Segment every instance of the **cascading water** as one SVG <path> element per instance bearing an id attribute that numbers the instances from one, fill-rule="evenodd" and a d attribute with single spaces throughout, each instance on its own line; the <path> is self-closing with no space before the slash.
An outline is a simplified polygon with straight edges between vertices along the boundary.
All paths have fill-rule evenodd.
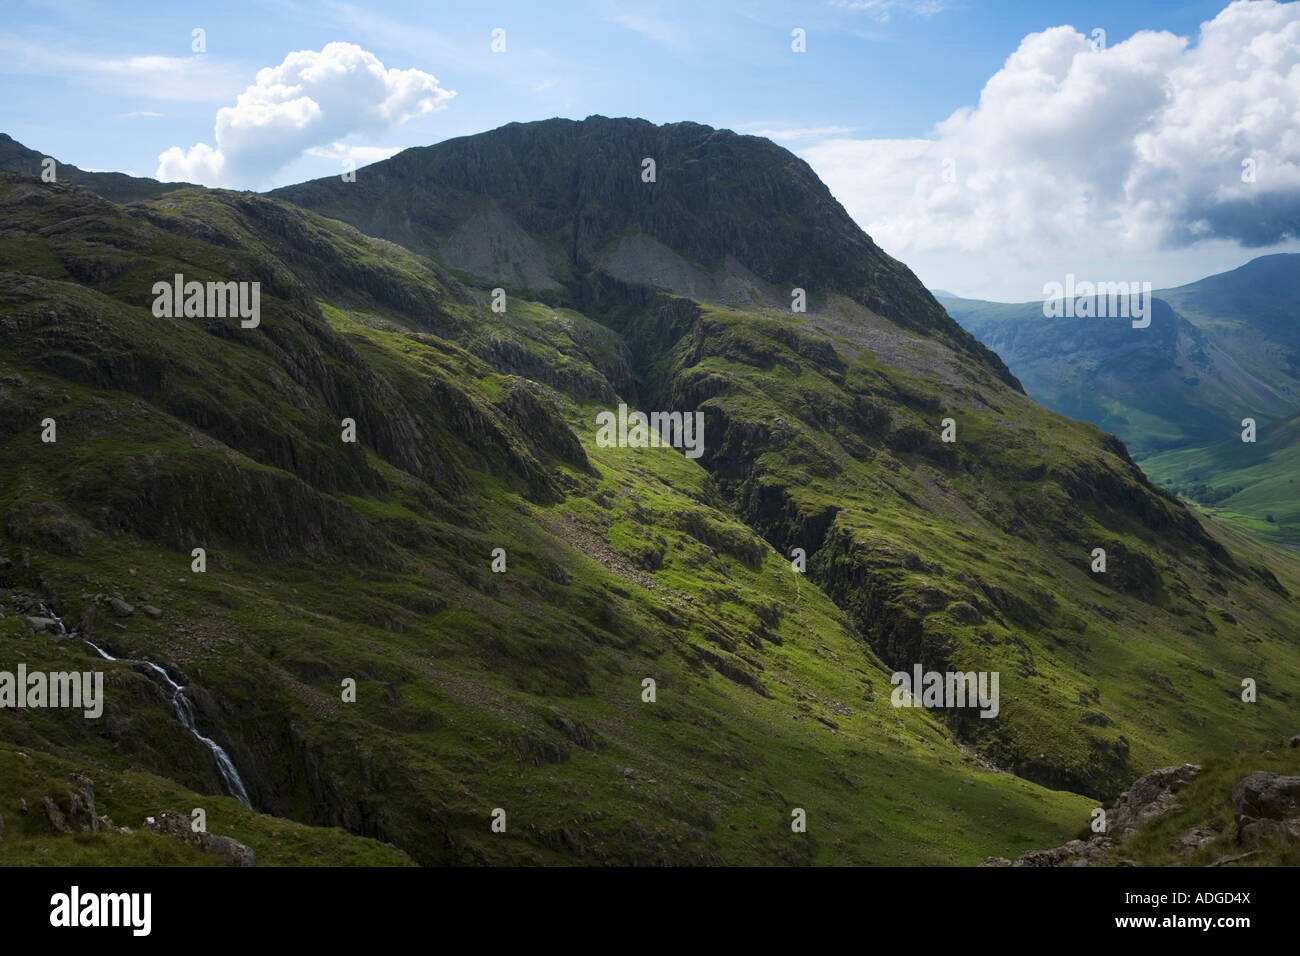
<path id="1" fill-rule="evenodd" d="M 66 634 L 67 630 L 63 623 L 61 618 L 54 614 L 44 603 L 39 603 L 38 608 L 42 615 L 48 619 L 53 620 L 58 627 L 61 634 Z"/>
<path id="2" fill-rule="evenodd" d="M 184 693 L 185 688 L 173 681 L 164 669 L 150 661 L 134 659 L 119 659 L 109 654 L 88 639 L 85 643 L 107 660 L 144 666 L 159 677 L 172 691 L 172 702 L 178 721 L 213 754 L 219 770 L 228 791 L 243 804 L 251 809 L 251 804 L 245 788 L 232 760 L 219 744 L 199 732 L 196 727 L 192 704 Z"/>
<path id="3" fill-rule="evenodd" d="M 106 660 L 142 666 L 160 678 L 171 691 L 173 705 L 178 721 L 187 730 L 211 752 L 228 792 L 251 810 L 251 803 L 238 772 L 229 756 L 221 746 L 197 731 L 192 702 L 184 695 L 185 688 L 174 681 L 162 667 L 146 660 L 116 658 L 89 640 L 83 641 Z M 56 623 L 61 633 L 68 633 L 62 620 L 42 603 L 39 608 L 43 614 Z"/>

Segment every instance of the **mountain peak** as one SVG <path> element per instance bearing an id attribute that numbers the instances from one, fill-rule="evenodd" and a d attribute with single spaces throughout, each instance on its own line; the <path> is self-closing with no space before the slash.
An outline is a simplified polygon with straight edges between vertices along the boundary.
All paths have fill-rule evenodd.
<path id="1" fill-rule="evenodd" d="M 330 176 L 270 193 L 432 257 L 484 283 L 589 307 L 608 280 L 719 304 L 789 311 L 797 288 L 803 290 L 811 313 L 842 297 L 912 333 L 936 337 L 987 364 L 1003 381 L 1015 382 L 1000 361 L 952 321 L 906 266 L 886 254 L 860 229 L 804 160 L 766 139 L 688 122 L 655 125 L 643 119 L 591 116 L 581 121 L 558 119 L 516 124 L 404 152 L 358 171 L 355 183 Z"/>

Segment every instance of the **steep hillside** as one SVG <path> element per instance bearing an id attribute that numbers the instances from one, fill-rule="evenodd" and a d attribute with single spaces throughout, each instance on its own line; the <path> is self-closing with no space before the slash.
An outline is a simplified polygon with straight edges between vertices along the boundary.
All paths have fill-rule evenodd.
<path id="1" fill-rule="evenodd" d="M 89 647 L 28 631 L 37 599 L 114 655 L 155 661 L 188 682 L 201 729 L 230 753 L 256 810 L 395 843 L 419 862 L 904 862 L 959 863 L 1047 842 L 1075 828 L 1087 802 L 982 767 L 925 711 L 890 707 L 888 674 L 839 609 L 730 513 L 707 472 L 674 450 L 599 449 L 589 425 L 593 405 L 611 401 L 628 353 L 611 332 L 577 314 L 518 302 L 502 317 L 401 249 L 269 200 L 191 190 L 146 207 L 117 208 L 77 189 L 11 178 L 4 182 L 3 443 L 4 587 L 10 598 L 0 644 L 31 669 L 97 665 Z M 167 716 L 167 699 L 140 667 L 104 664 L 109 701 L 101 722 L 52 711 L 0 711 L 3 740 L 92 765 L 149 772 L 205 794 L 224 788 L 210 757 Z M 263 283 L 261 327 L 244 331 L 235 320 L 154 319 L 147 294 L 156 276 L 252 276 Z M 358 423 L 356 446 L 339 442 L 342 417 Z M 190 550 L 207 547 L 207 572 L 192 573 Z M 41 444 L 40 421 L 58 421 L 58 442 Z M 807 811 L 808 834 L 790 832 L 793 809 Z M 530 366 L 553 386 L 514 375 L 509 366 Z M 357 680 L 356 704 L 341 701 L 341 681 Z M 507 571 L 492 573 L 493 548 L 506 548 Z M 506 834 L 491 831 L 493 809 L 507 811 Z M 656 680 L 656 702 L 642 701 L 644 679 Z"/>
<path id="2" fill-rule="evenodd" d="M 356 183 L 322 181 L 292 189 L 409 248 L 272 198 L 192 188 L 122 208 L 74 187 L 0 175 L 0 598 L 0 663 L 98 664 L 92 648 L 27 621 L 47 608 L 114 657 L 159 663 L 192 699 L 198 729 L 230 754 L 255 811 L 393 844 L 419 863 L 969 863 L 1063 842 L 1143 771 L 1294 734 L 1300 565 L 1196 513 L 1150 484 L 1115 438 L 1047 411 L 1024 395 L 999 360 L 956 326 L 907 270 L 875 249 L 796 159 L 765 142 L 690 126 L 599 120 L 518 125 L 360 169 Z M 160 776 L 194 794 L 229 790 L 210 753 L 168 715 L 169 693 L 144 664 L 103 663 L 111 690 L 101 722 L 52 711 L 0 711 L 0 741 L 83 767 Z M 890 672 L 915 667 L 998 672 L 999 713 L 892 706 Z M 261 282 L 261 321 L 154 315 L 151 288 L 178 272 L 188 279 Z M 699 458 L 668 448 L 601 447 L 596 417 L 620 404 L 704 416 Z M 448 254 L 444 237 L 492 249 L 505 221 L 558 257 L 521 285 Z M 647 147 L 661 156 L 655 190 L 636 192 Z M 810 293 L 807 313 L 788 310 L 796 278 Z M 471 210 L 495 202 L 499 215 L 485 227 Z M 504 313 L 491 309 L 496 284 L 511 289 Z M 41 441 L 44 418 L 57 420 L 58 442 Z M 207 549 L 207 571 L 192 572 L 193 548 Z M 792 569 L 791 549 L 807 551 L 806 575 Z M 791 832 L 794 810 L 807 811 L 807 833 Z M 1258 701 L 1242 701 L 1243 678 L 1257 682 Z M 1093 549 L 1106 549 L 1106 572 L 1092 572 Z M 611 241 L 635 254 L 603 260 Z"/>
<path id="3" fill-rule="evenodd" d="M 1134 328 L 1129 318 L 1044 318 L 1042 302 L 1008 304 L 939 296 L 939 301 L 954 319 L 1007 361 L 1031 396 L 1055 412 L 1089 421 L 1121 438 L 1138 461 L 1165 451 L 1214 442 L 1230 434 L 1239 434 L 1241 417 L 1271 420 L 1288 413 L 1289 398 L 1252 373 L 1212 335 L 1186 319 L 1161 298 L 1153 298 L 1150 327 Z"/>
<path id="4" fill-rule="evenodd" d="M 1272 387 L 1293 408 L 1300 408 L 1300 277 L 1300 254 L 1279 254 L 1255 258 L 1239 268 L 1172 289 L 1162 290 L 1157 294 L 1230 353 L 1242 367 Z"/>

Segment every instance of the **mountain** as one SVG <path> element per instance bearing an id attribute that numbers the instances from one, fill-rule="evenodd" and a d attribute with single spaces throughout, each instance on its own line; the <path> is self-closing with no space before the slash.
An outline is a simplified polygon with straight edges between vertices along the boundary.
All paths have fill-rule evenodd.
<path id="1" fill-rule="evenodd" d="M 1139 460 L 1159 452 L 1215 440 L 1229 431 L 1240 432 L 1239 420 L 1246 415 L 1269 418 L 1284 415 L 1291 406 L 1285 392 L 1253 374 L 1212 336 L 1185 318 L 1164 299 L 1153 295 L 1150 327 L 1134 328 L 1129 318 L 1044 317 L 1042 302 L 1007 304 L 949 297 L 939 299 L 950 315 L 1006 360 L 1032 396 L 1062 414 L 1087 420 L 1119 436 Z"/>
<path id="2" fill-rule="evenodd" d="M 1239 268 L 1157 294 L 1236 359 L 1243 369 L 1270 385 L 1291 408 L 1300 409 L 1300 275 L 1300 254 L 1276 254 L 1254 259 Z"/>
<path id="3" fill-rule="evenodd" d="M 1300 254 L 1259 257 L 1238 269 L 1178 288 L 1154 292 L 1151 326 L 1138 330 L 1126 319 L 1044 318 L 1042 302 L 1007 304 L 938 295 L 948 313 L 1004 359 L 1032 396 L 1062 414 L 1087 420 L 1119 436 L 1148 473 L 1166 485 L 1243 528 L 1282 542 L 1300 543 L 1300 523 L 1291 519 L 1297 504 L 1288 483 L 1294 461 L 1300 457 L 1296 430 L 1286 424 L 1300 412 L 1300 330 L 1296 302 L 1300 301 Z M 1258 443 L 1241 442 L 1242 419 L 1257 421 Z"/>
<path id="4" fill-rule="evenodd" d="M 53 174 L 58 182 L 80 185 L 113 202 L 122 203 L 154 198 L 179 188 L 192 187 L 190 183 L 163 183 L 150 178 L 136 177 L 114 172 L 88 172 L 69 164 L 58 162 L 53 166 Z M 0 170 L 41 177 L 46 169 L 46 155 L 25 146 L 6 134 L 0 132 Z"/>
<path id="5" fill-rule="evenodd" d="M 904 266 L 884 253 L 854 223 L 805 162 L 765 139 L 686 122 L 657 126 L 645 121 L 594 116 L 582 121 L 560 120 L 511 124 L 489 132 L 410 150 L 359 171 L 354 183 L 334 176 L 276 190 L 270 194 L 434 258 L 472 281 L 595 312 L 629 312 L 626 287 L 667 289 L 714 306 L 790 310 L 794 288 L 805 289 L 812 312 L 850 323 L 877 316 L 895 326 L 936 338 L 980 359 L 1008 383 L 1014 382 L 998 359 L 947 318 Z M 646 160 L 654 161 L 654 182 L 643 181 Z"/>
<path id="6" fill-rule="evenodd" d="M 85 775 L 115 823 L 204 806 L 212 833 L 232 836 L 270 863 L 303 858 L 312 844 L 347 862 L 490 863 L 972 863 L 1063 843 L 1143 771 L 1293 734 L 1300 563 L 1180 504 L 1148 481 L 1116 439 L 1036 405 L 997 358 L 958 327 L 904 266 L 879 252 L 799 160 L 767 142 L 694 125 L 596 119 L 523 124 L 403 154 L 357 172 L 357 181 L 322 180 L 264 196 L 192 188 L 122 207 L 75 186 L 0 173 L 0 668 L 104 669 L 108 694 L 100 722 L 49 710 L 0 710 L 0 759 L 38 761 L 42 772 L 0 795 L 9 858 L 100 853 L 128 839 L 134 856 L 180 852 L 160 839 L 111 832 L 80 852 L 42 807 L 77 803 L 62 780 Z M 999 711 L 894 706 L 891 673 L 915 668 L 998 673 Z M 155 312 L 153 288 L 178 273 L 196 281 L 260 282 L 260 322 Z M 620 406 L 703 415 L 702 449 L 606 447 L 597 420 Z M 229 755 L 251 806 L 242 805 L 212 751 L 177 721 L 174 685 L 182 685 L 198 731 Z M 808 312 L 789 311 L 794 287 L 807 290 Z M 656 183 L 640 181 L 643 158 L 656 158 Z M 1242 678 L 1257 682 L 1258 701 L 1242 702 Z M 1090 571 L 1095 547 L 1107 552 L 1106 573 Z"/>

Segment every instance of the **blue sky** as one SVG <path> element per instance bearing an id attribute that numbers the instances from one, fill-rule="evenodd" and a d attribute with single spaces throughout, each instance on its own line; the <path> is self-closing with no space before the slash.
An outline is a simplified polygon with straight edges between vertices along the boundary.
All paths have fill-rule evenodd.
<path id="1" fill-rule="evenodd" d="M 1203 24 L 1222 14 L 1224 3 L 1028 3 L 931 0 L 834 0 L 812 3 L 741 2 L 407 3 L 309 3 L 292 0 L 167 5 L 57 0 L 8 0 L 0 38 L 0 129 L 34 149 L 88 169 L 158 176 L 162 154 L 177 150 L 165 171 L 186 171 L 208 184 L 261 189 L 336 172 L 349 155 L 358 165 L 398 149 L 548 116 L 631 115 L 659 122 L 689 120 L 769 136 L 808 159 L 863 227 L 932 286 L 985 297 L 1033 299 L 1042 283 L 1074 270 L 1083 278 L 1151 278 L 1158 288 L 1239 264 L 1262 252 L 1299 248 L 1275 223 L 1242 225 L 1262 189 L 1279 190 L 1287 210 L 1300 157 L 1281 131 L 1293 116 L 1287 53 L 1267 53 L 1257 67 L 1263 79 L 1232 77 L 1232 52 L 1192 59 Z M 207 182 L 196 144 L 217 147 L 216 111 L 233 105 L 262 69 L 281 65 L 293 51 L 322 51 L 331 41 L 353 44 L 385 70 L 408 72 L 436 95 L 409 93 L 392 122 L 381 123 L 362 92 L 344 91 L 324 106 L 331 122 L 262 138 L 262 149 L 228 131 L 223 182 Z M 1200 91 L 1240 86 L 1248 103 L 1280 101 L 1279 110 L 1223 134 L 1223 154 L 1213 171 L 1178 146 L 1194 135 L 1172 108 L 1158 115 L 1144 89 L 1169 92 L 1167 76 L 1185 76 L 1187 103 Z M 1296 10 L 1265 1 L 1222 17 L 1218 34 L 1228 46 L 1290 42 Z M 1064 65 L 1040 111 L 1076 117 L 1078 128 L 1026 129 L 1016 121 L 1025 84 L 1041 81 L 1044 61 Z M 1082 115 L 1102 102 L 1117 115 L 1146 111 L 1145 119 L 1116 121 L 1117 135 L 1130 141 L 1130 165 L 1103 170 L 1107 132 Z M 1065 240 L 1070 219 L 1040 207 L 1077 204 L 1080 195 L 1113 249 Z M 1232 183 L 1239 154 L 1261 156 L 1261 184 Z M 1078 50 L 1096 28 L 1104 29 L 1108 59 L 1087 60 Z M 998 75 L 1016 94 L 985 110 L 980 95 Z M 791 51 L 791 29 L 807 31 L 807 53 Z M 1075 142 L 1077 156 L 1057 155 L 1050 137 Z M 1027 68 L 1009 72 L 1007 60 L 1023 48 Z M 495 28 L 505 30 L 505 53 L 489 49 Z M 193 29 L 205 30 L 205 52 L 192 52 Z M 955 181 L 947 183 L 938 167 L 946 158 L 956 167 Z M 1246 108 L 1228 102 L 1223 116 L 1240 116 Z M 949 119 L 963 109 L 977 111 L 955 125 Z M 954 230 L 971 236 L 964 244 L 950 241 Z M 1042 189 L 1020 189 L 1027 176 Z"/>

